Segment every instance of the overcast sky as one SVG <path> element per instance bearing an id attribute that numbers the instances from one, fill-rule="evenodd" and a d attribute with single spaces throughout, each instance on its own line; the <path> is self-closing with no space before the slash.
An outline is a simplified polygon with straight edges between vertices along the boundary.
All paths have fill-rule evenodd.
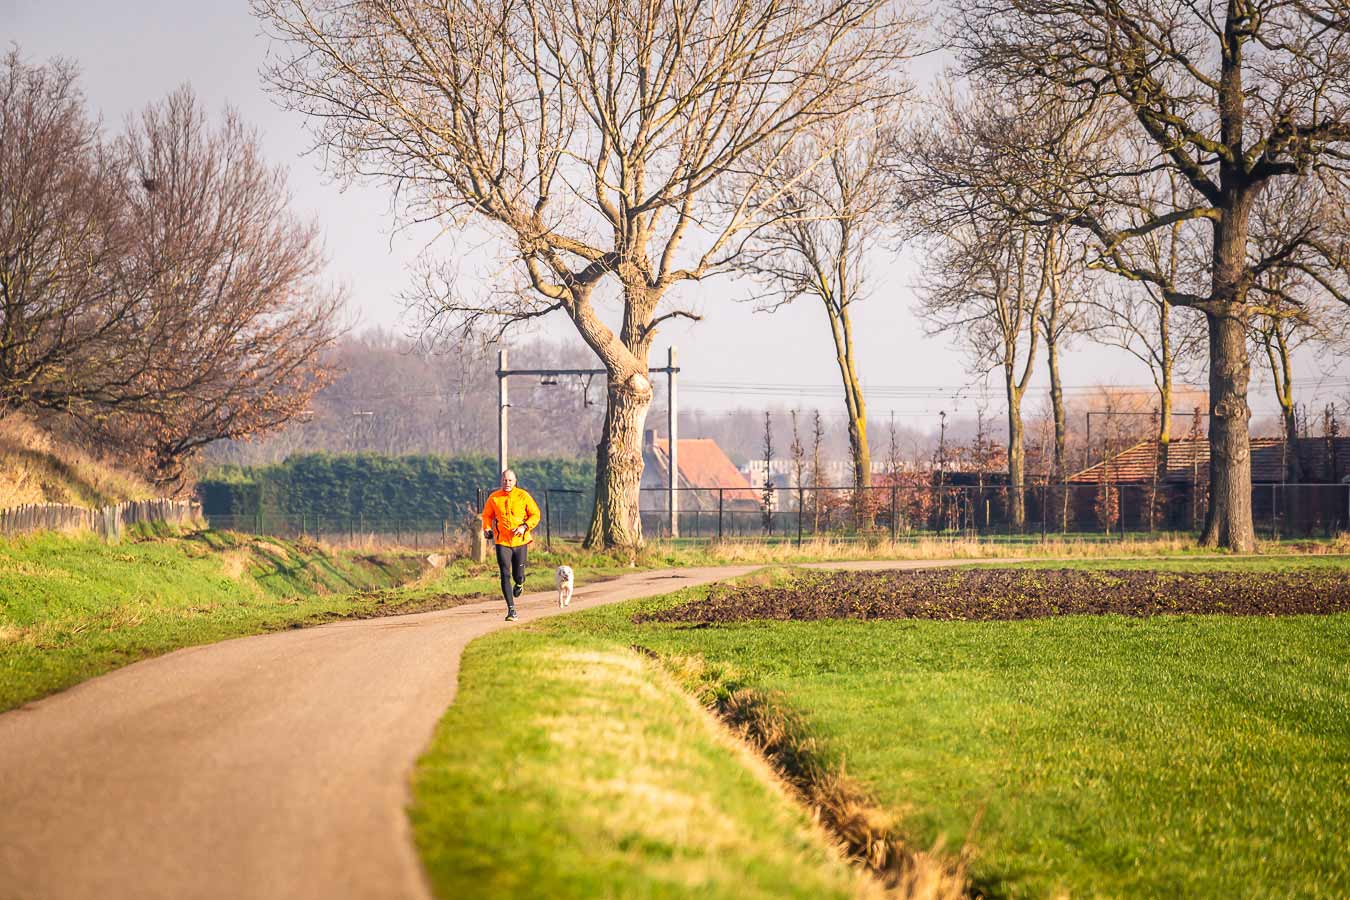
<path id="1" fill-rule="evenodd" d="M 358 324 L 414 333 L 420 324 L 398 299 L 409 283 L 408 265 L 436 234 L 394 232 L 387 188 L 362 184 L 342 190 L 324 176 L 318 155 L 305 155 L 307 136 L 299 116 L 279 109 L 263 88 L 258 74 L 269 45 L 244 0 L 118 0 L 0 0 L 0 41 L 17 43 L 30 62 L 61 55 L 79 63 L 90 107 L 115 131 L 129 112 L 187 82 L 213 112 L 230 103 L 259 130 L 269 159 L 288 165 L 297 211 L 317 217 L 324 231 L 334 278 L 348 287 Z M 767 404 L 821 408 L 834 414 L 841 405 L 830 388 L 839 381 L 823 311 L 805 299 L 773 315 L 753 312 L 754 285 L 724 279 L 683 287 L 682 302 L 705 316 L 700 324 L 680 321 L 663 326 L 652 364 L 664 361 L 667 344 L 677 344 L 684 378 L 683 402 L 710 410 Z M 915 269 L 910 260 L 883 254 L 873 264 L 873 291 L 854 313 L 865 393 L 870 391 L 869 414 L 926 429 L 935 425 L 937 411 L 973 415 L 983 389 L 947 336 L 929 337 L 913 310 Z M 1147 370 L 1121 353 L 1084 343 L 1064 361 L 1064 378 L 1069 385 L 1148 383 Z M 444 236 L 431 243 L 433 253 L 483 253 L 474 243 Z M 537 328 L 537 332 L 580 346 L 567 319 Z M 1323 400 L 1346 398 L 1344 365 L 1335 382 L 1324 382 Z M 1263 382 L 1254 382 L 1252 402 L 1258 413 L 1271 409 Z M 1308 358 L 1300 375 L 1311 380 L 1333 365 Z M 936 385 L 944 390 L 925 396 L 906 396 L 894 389 Z M 987 410 L 996 415 L 1002 408 L 997 381 L 990 383 Z M 783 386 L 758 395 L 743 385 Z M 974 385 L 975 390 L 953 397 L 957 387 Z M 734 382 L 743 386 L 733 391 L 720 386 Z"/>

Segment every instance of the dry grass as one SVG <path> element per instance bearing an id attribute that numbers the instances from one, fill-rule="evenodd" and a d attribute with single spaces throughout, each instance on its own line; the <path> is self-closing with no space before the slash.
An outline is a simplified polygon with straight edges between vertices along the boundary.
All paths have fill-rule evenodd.
<path id="1" fill-rule="evenodd" d="M 696 698 L 765 759 L 779 777 L 810 810 L 816 821 L 836 840 L 845 856 L 879 881 L 879 896 L 909 900 L 956 900 L 970 896 L 968 869 L 970 847 L 953 857 L 936 847 L 929 851 L 913 848 L 902 835 L 895 817 L 880 806 L 842 769 L 826 764 L 815 740 L 801 722 L 761 692 L 738 686 L 731 671 L 710 666 L 702 658 L 682 656 L 663 660 L 676 679 L 694 692 Z M 633 647 L 645 655 L 655 655 L 645 648 Z"/>
<path id="2" fill-rule="evenodd" d="M 157 493 L 141 479 L 81 449 L 56 438 L 22 415 L 12 413 L 0 419 L 0 508 L 36 503 L 65 503 L 88 506 L 98 506 L 129 499 L 150 499 Z"/>
<path id="3" fill-rule="evenodd" d="M 792 543 L 767 544 L 755 541 L 730 541 L 709 544 L 705 552 L 712 561 L 730 563 L 786 563 L 807 560 L 833 561 L 894 560 L 932 560 L 945 559 L 1073 557 L 1090 558 L 1167 555 L 1199 550 L 1198 543 L 1189 536 L 1169 535 L 1165 537 L 1111 541 L 1049 539 L 1044 542 L 1011 543 L 960 538 L 954 539 L 925 538 L 913 541 L 866 541 L 820 538 L 803 541 L 800 547 Z"/>

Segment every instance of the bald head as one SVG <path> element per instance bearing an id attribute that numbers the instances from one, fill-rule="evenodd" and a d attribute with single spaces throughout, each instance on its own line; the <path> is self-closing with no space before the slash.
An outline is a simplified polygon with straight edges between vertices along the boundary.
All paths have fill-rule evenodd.
<path id="1" fill-rule="evenodd" d="M 517 479 L 513 470 L 508 469 L 502 472 L 501 479 L 501 486 L 502 490 L 509 492 L 513 490 L 517 483 Z"/>

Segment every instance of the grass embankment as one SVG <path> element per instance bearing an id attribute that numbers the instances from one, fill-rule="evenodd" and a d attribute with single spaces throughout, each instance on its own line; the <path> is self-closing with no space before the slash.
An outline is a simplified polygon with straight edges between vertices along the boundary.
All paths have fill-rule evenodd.
<path id="1" fill-rule="evenodd" d="M 95 507 L 126 500 L 148 499 L 156 496 L 155 490 L 137 476 L 56 437 L 44 430 L 21 414 L 10 413 L 0 419 L 0 509 L 32 503 L 62 503 Z"/>
<path id="2" fill-rule="evenodd" d="M 457 561 L 444 569 L 423 571 L 424 557 L 409 553 L 363 554 L 331 551 L 309 543 L 204 532 L 109 545 L 96 538 L 47 534 L 0 541 L 0 710 L 12 708 L 131 662 L 187 646 L 290 627 L 318 624 L 338 618 L 391 614 L 443 608 L 497 593 L 496 566 Z M 576 572 L 580 583 L 622 571 L 616 561 L 594 558 Z M 526 581 L 529 591 L 552 589 L 553 574 L 543 553 Z"/>
<path id="3" fill-rule="evenodd" d="M 562 643 L 587 641 L 594 652 L 621 654 L 634 644 L 669 658 L 697 656 L 733 673 L 736 680 L 802 717 L 827 767 L 845 767 L 884 807 L 897 812 L 910 845 L 960 847 L 979 818 L 971 871 L 976 887 L 989 896 L 1343 896 L 1350 893 L 1350 862 L 1343 831 L 1350 807 L 1350 615 L 1269 617 L 1175 616 L 1078 616 L 990 622 L 892 620 L 727 623 L 710 627 L 632 622 L 634 613 L 658 611 L 704 595 L 704 589 L 567 616 L 512 635 L 511 654 L 528 654 Z M 501 707 L 484 706 L 459 721 L 480 735 L 517 718 L 565 722 L 586 704 L 531 693 Z M 482 777 L 497 763 L 474 740 L 448 753 L 443 740 L 424 762 L 424 770 L 452 770 L 457 778 Z M 1343 559 L 1168 560 L 1168 570 L 1241 569 L 1257 577 L 1288 565 L 1350 568 Z M 564 762 L 544 754 L 548 724 L 539 724 L 538 740 L 518 743 L 514 765 L 540 770 L 530 784 L 548 784 Z M 507 644 L 489 638 L 475 645 L 476 668 L 464 672 L 465 691 L 483 674 L 507 666 Z M 535 795 L 528 790 L 508 804 L 483 795 L 478 809 L 463 811 L 467 833 Z M 446 802 L 441 780 L 418 782 L 419 804 L 428 809 Z M 572 813 L 540 803 L 538 831 Z M 509 856 L 480 859 L 481 873 L 512 865 Z M 636 873 L 654 863 L 630 859 Z"/>
<path id="4" fill-rule="evenodd" d="M 801 810 L 787 799 L 761 764 L 727 736 L 657 665 L 623 647 L 582 634 L 548 636 L 533 628 L 500 632 L 470 645 L 462 660 L 460 692 L 419 765 L 415 780 L 414 831 L 436 893 L 443 897 L 789 897 L 855 897 L 862 882 L 832 853 Z"/>

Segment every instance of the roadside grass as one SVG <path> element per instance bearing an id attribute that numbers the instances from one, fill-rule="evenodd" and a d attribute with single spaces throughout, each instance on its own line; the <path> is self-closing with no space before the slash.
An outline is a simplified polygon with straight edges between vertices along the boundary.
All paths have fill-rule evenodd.
<path id="1" fill-rule="evenodd" d="M 700 656 L 799 715 L 819 741 L 823 757 L 865 785 L 875 799 L 898 815 L 911 846 L 961 847 L 978 818 L 971 872 L 976 888 L 989 897 L 1106 896 L 1344 896 L 1350 894 L 1350 860 L 1344 832 L 1350 804 L 1350 615 L 1281 617 L 1069 617 L 1010 622 L 861 621 L 753 622 L 705 627 L 632 623 L 631 617 L 703 596 L 697 590 L 560 617 L 511 635 L 510 654 L 525 655 L 585 640 L 615 652 L 639 644 L 666 658 Z M 1166 569 L 1271 572 L 1289 564 L 1350 568 L 1345 560 L 1264 558 L 1168 560 Z M 513 667 L 507 645 L 494 640 L 472 644 L 476 666 L 464 671 L 462 693 Z M 507 803 L 486 791 L 474 819 L 492 820 L 519 803 L 533 803 L 545 831 L 572 810 L 549 806 L 527 785 Z M 530 784 L 547 785 L 567 761 L 539 753 L 543 738 L 518 743 L 512 765 L 543 771 Z M 502 717 L 546 701 L 564 723 L 586 705 L 560 696 L 508 703 Z M 475 729 L 453 751 L 462 760 L 479 758 L 492 765 Z M 749 576 L 763 584 L 794 577 L 780 568 Z M 419 786 L 419 804 L 428 807 L 443 801 Z M 445 727 L 436 752 L 451 752 Z"/>
<path id="2" fill-rule="evenodd" d="M 1217 554 L 1226 559 L 1248 559 L 1199 546 L 1191 534 L 1137 534 L 1124 541 L 1091 536 L 1062 538 L 1052 536 L 1042 542 L 1038 536 L 1003 536 L 902 539 L 892 542 L 884 535 L 873 539 L 807 538 L 799 545 L 792 539 L 735 539 L 719 542 L 653 540 L 631 558 L 612 553 L 592 553 L 571 542 L 555 540 L 553 555 L 561 561 L 602 559 L 611 564 L 633 563 L 638 566 L 703 566 L 749 564 L 784 565 L 818 562 L 1000 559 L 1009 561 L 1069 558 L 1085 560 L 1115 558 L 1186 557 L 1212 557 Z M 1299 558 L 1350 554 L 1350 534 L 1331 538 L 1260 542 L 1258 555 Z"/>
<path id="3" fill-rule="evenodd" d="M 1350 578 L 1350 553 L 1313 553 L 1291 554 L 1266 553 L 1260 555 L 1213 557 L 1180 556 L 1167 558 L 1071 559 L 1040 559 L 1017 561 L 1016 567 L 1038 569 L 1138 570 L 1175 572 L 1234 571 L 1257 573 L 1275 573 L 1294 570 L 1345 571 Z M 1008 563 L 972 563 L 963 567 L 970 568 L 994 568 L 1007 567 Z"/>
<path id="4" fill-rule="evenodd" d="M 425 570 L 423 556 L 405 552 L 371 554 L 329 551 L 311 542 L 249 537 L 226 532 L 153 533 L 147 530 L 137 539 L 110 546 L 96 537 L 47 534 L 0 541 L 0 710 L 13 708 L 126 664 L 188 646 L 285 628 L 319 624 L 341 618 L 386 615 L 443 608 L 497 595 L 496 564 L 478 565 L 460 560 L 441 569 Z M 527 578 L 527 590 L 551 590 L 554 575 L 544 554 Z M 624 568 L 613 561 L 606 566 L 583 567 L 577 572 L 578 583 L 619 574 Z"/>
<path id="5" fill-rule="evenodd" d="M 764 766 L 702 711 L 659 665 L 620 645 L 582 633 L 542 632 L 535 625 L 492 634 L 471 644 L 462 658 L 460 691 L 416 769 L 411 824 L 436 895 L 443 897 L 636 898 L 674 897 L 743 898 L 837 898 L 859 896 L 866 882 L 831 850 L 803 811 L 789 800 Z"/>

